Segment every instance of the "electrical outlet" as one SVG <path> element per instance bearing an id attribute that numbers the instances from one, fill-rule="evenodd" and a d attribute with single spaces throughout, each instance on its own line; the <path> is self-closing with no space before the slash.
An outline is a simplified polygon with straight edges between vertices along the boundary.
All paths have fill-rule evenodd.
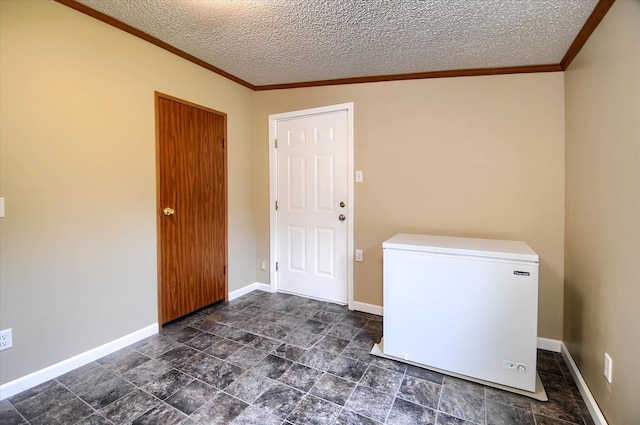
<path id="1" fill-rule="evenodd" d="M 608 382 L 611 383 L 612 381 L 612 359 L 607 352 L 604 355 L 604 375 Z"/>
<path id="2" fill-rule="evenodd" d="M 267 269 L 267 262 L 266 260 L 262 260 L 261 263 L 261 269 L 262 271 L 266 271 Z"/>
<path id="3" fill-rule="evenodd" d="M 0 351 L 11 348 L 12 346 L 12 329 L 11 328 L 4 330 L 0 331 Z"/>

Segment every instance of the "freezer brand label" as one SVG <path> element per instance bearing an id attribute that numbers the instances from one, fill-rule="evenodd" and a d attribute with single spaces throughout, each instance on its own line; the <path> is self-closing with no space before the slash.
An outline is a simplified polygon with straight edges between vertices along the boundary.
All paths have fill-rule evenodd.
<path id="1" fill-rule="evenodd" d="M 514 275 L 523 276 L 530 276 L 530 272 L 520 271 L 514 271 L 513 273 Z"/>

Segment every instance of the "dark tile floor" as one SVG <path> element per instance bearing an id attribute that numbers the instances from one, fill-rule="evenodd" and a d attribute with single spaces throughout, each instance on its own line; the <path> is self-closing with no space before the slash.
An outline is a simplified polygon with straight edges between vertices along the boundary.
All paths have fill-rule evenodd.
<path id="1" fill-rule="evenodd" d="M 539 351 L 538 368 L 550 400 L 542 402 L 370 355 L 371 347 L 382 335 L 381 317 L 349 311 L 345 307 L 289 295 L 253 292 L 226 304 L 219 303 L 165 326 L 163 332 L 57 378 L 0 402 L 0 424 L 64 425 L 141 424 L 171 425 L 248 424 L 431 424 L 448 425 L 491 424 L 572 425 L 593 423 L 565 364 L 558 353 Z"/>

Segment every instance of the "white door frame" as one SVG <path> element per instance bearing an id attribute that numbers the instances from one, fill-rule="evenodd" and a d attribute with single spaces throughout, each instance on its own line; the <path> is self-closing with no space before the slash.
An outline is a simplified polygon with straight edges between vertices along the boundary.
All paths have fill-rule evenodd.
<path id="1" fill-rule="evenodd" d="M 354 111 L 354 103 L 350 102 L 341 104 L 269 115 L 269 180 L 270 204 L 269 208 L 270 214 L 270 286 L 272 292 L 276 292 L 278 288 L 277 281 L 276 262 L 278 253 L 277 234 L 277 213 L 275 207 L 277 191 L 277 151 L 275 147 L 275 141 L 277 134 L 277 122 L 289 119 L 340 111 L 347 111 L 347 169 L 348 183 L 347 216 L 347 276 L 348 308 L 353 310 L 354 296 L 353 286 L 354 256 L 354 166 L 354 127 L 353 123 Z"/>

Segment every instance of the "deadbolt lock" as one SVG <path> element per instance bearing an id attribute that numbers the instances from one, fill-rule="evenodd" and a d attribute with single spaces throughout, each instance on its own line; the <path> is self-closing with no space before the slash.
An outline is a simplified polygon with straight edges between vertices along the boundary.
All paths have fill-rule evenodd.
<path id="1" fill-rule="evenodd" d="M 345 206 L 344 200 L 343 202 L 342 200 L 339 204 L 340 207 L 344 208 Z"/>

